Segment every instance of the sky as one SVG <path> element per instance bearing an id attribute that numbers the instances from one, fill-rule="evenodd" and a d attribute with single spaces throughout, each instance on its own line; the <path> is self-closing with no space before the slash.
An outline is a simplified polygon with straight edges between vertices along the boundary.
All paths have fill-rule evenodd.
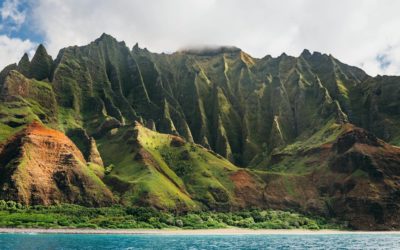
<path id="1" fill-rule="evenodd" d="M 238 47 L 253 56 L 260 58 L 266 55 L 278 56 L 284 52 L 289 55 L 297 56 L 306 48 L 310 50 L 330 54 L 344 62 L 361 68 L 371 75 L 383 74 L 400 75 L 400 1 L 395 0 L 214 0 L 29 0 L 0 0 L 0 68 L 19 60 L 25 51 L 32 58 L 36 48 L 40 43 L 44 44 L 50 54 L 55 57 L 61 48 L 73 45 L 84 45 L 96 39 L 104 32 L 126 42 L 129 47 L 133 46 L 136 42 L 154 52 L 171 52 L 188 47 L 225 45 Z"/>

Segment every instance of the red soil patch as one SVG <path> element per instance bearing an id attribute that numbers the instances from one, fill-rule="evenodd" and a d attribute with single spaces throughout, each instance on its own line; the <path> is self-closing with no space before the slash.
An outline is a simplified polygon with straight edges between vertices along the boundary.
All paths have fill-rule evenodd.
<path id="1" fill-rule="evenodd" d="M 239 170 L 231 175 L 230 177 L 231 179 L 234 183 L 237 188 L 243 188 L 250 187 L 254 187 L 255 185 L 252 178 L 248 173 L 247 171 L 243 170 Z"/>
<path id="2" fill-rule="evenodd" d="M 68 140 L 70 140 L 64 134 L 56 130 L 50 129 L 44 126 L 37 121 L 34 121 L 28 125 L 21 133 L 39 135 L 44 136 L 55 137 L 55 139 Z"/>
<path id="3" fill-rule="evenodd" d="M 231 179 L 235 186 L 235 192 L 238 202 L 241 207 L 250 207 L 255 206 L 262 207 L 266 205 L 263 201 L 263 185 L 257 180 L 253 177 L 245 170 L 240 170 L 230 175 L 230 179 Z"/>

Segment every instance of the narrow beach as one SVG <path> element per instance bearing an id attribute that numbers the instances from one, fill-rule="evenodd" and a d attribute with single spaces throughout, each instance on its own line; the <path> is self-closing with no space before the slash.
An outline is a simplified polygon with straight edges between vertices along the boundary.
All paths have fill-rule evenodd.
<path id="1" fill-rule="evenodd" d="M 37 234 L 103 234 L 146 235 L 283 235 L 306 235 L 329 234 L 400 234 L 400 231 L 352 231 L 330 230 L 304 230 L 294 229 L 290 230 L 280 229 L 263 229 L 257 230 L 236 228 L 216 229 L 198 229 L 194 230 L 188 229 L 52 229 L 24 228 L 0 228 L 0 233 L 14 233 Z"/>

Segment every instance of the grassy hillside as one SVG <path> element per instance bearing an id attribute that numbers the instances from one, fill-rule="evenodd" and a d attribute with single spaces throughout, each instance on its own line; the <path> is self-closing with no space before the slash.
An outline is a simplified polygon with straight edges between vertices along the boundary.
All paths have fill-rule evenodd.
<path id="1" fill-rule="evenodd" d="M 99 149 L 104 160 L 110 171 L 105 180 L 121 197 L 121 201 L 126 204 L 149 204 L 158 208 L 167 209 L 199 210 L 204 208 L 215 209 L 228 208 L 238 206 L 238 202 L 235 193 L 235 186 L 231 179 L 232 175 L 240 169 L 213 152 L 193 143 L 189 143 L 176 136 L 165 134 L 160 134 L 144 127 L 137 123 L 135 127 L 124 127 L 117 129 L 103 139 L 98 141 Z M 257 178 L 253 181 L 257 184 Z"/>

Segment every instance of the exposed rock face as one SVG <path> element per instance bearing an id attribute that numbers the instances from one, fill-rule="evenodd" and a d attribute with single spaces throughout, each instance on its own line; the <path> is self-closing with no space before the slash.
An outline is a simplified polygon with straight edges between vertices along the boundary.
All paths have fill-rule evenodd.
<path id="1" fill-rule="evenodd" d="M 95 137 L 99 137 L 103 136 L 109 131 L 112 129 L 117 128 L 121 126 L 121 123 L 116 119 L 112 117 L 108 118 L 104 121 L 93 135 Z"/>
<path id="2" fill-rule="evenodd" d="M 94 163 L 102 167 L 104 166 L 103 161 L 98 151 L 96 142 L 94 138 L 89 136 L 85 130 L 81 128 L 74 128 L 76 129 L 71 129 L 67 132 L 67 136 L 74 142 L 82 153 L 86 161 Z"/>
<path id="3" fill-rule="evenodd" d="M 103 167 L 104 166 L 103 161 L 101 157 L 99 152 L 98 151 L 95 139 L 92 136 L 90 139 L 90 150 L 88 158 L 88 161 L 96 164 Z"/>
<path id="4" fill-rule="evenodd" d="M 24 204 L 43 204 L 47 205 L 61 203 L 72 203 L 95 206 L 104 205 L 109 205 L 114 202 L 113 195 L 97 176 L 94 175 L 88 167 L 84 158 L 79 150 L 65 135 L 57 131 L 46 128 L 36 121 L 7 141 L 0 154 L 0 195 L 1 199 L 18 201 Z"/>
<path id="5" fill-rule="evenodd" d="M 173 136 L 171 140 L 170 146 L 171 145 L 173 147 L 180 147 L 185 145 L 185 141 L 180 137 L 176 136 Z"/>
<path id="6" fill-rule="evenodd" d="M 383 147 L 384 143 L 371 133 L 370 133 L 365 130 L 356 128 L 356 129 L 351 130 L 340 136 L 334 146 L 335 149 L 338 154 L 341 154 L 347 151 L 352 148 L 355 144 L 363 144 L 368 146 L 377 147 Z"/>
<path id="7" fill-rule="evenodd" d="M 245 170 L 239 170 L 232 174 L 230 177 L 235 187 L 235 195 L 238 202 L 242 208 L 251 207 L 258 207 L 262 208 L 268 206 L 268 205 L 263 194 L 263 189 L 265 184 L 255 175 Z"/>
<path id="8" fill-rule="evenodd" d="M 351 226 L 359 229 L 366 228 L 387 229 L 398 228 L 400 225 L 400 198 L 399 194 L 400 186 L 400 148 L 392 146 L 378 139 L 370 133 L 362 129 L 355 129 L 346 133 L 339 137 L 333 149 L 337 154 L 330 160 L 330 167 L 333 171 L 348 175 L 347 177 L 342 180 L 338 190 L 342 195 L 334 194 L 334 202 L 331 203 L 333 213 L 349 221 Z M 359 178 L 359 175 L 364 175 L 368 178 Z"/>

